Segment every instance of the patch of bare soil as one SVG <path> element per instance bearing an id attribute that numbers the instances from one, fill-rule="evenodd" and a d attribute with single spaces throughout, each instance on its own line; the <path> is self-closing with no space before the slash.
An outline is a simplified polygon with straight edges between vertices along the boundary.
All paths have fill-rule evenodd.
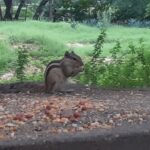
<path id="1" fill-rule="evenodd" d="M 11 46 L 15 49 L 19 49 L 20 47 L 24 47 L 30 51 L 34 51 L 39 49 L 41 47 L 37 44 L 33 43 L 16 43 Z"/>
<path id="2" fill-rule="evenodd" d="M 5 39 L 5 35 L 2 33 L 0 33 L 0 41 L 6 40 Z"/>
<path id="3" fill-rule="evenodd" d="M 84 132 L 91 130 L 98 129 L 104 129 L 108 130 L 114 128 L 118 126 L 126 125 L 133 126 L 136 124 L 140 124 L 149 120 L 150 118 L 150 90 L 108 90 L 97 88 L 78 85 L 71 85 L 71 88 L 74 89 L 74 92 L 65 94 L 59 93 L 52 95 L 44 93 L 44 88 L 43 84 L 35 83 L 19 83 L 17 84 L 0 85 L 0 140 L 7 140 L 23 138 L 30 138 L 34 139 L 51 134 L 67 133 Z"/>
<path id="4" fill-rule="evenodd" d="M 14 72 L 8 72 L 2 75 L 0 75 L 0 80 L 7 80 L 5 81 L 11 80 L 14 76 Z"/>
<path id="5" fill-rule="evenodd" d="M 95 44 L 87 43 L 75 42 L 73 43 L 67 43 L 66 45 L 70 48 L 80 48 L 89 46 L 93 46 Z"/>

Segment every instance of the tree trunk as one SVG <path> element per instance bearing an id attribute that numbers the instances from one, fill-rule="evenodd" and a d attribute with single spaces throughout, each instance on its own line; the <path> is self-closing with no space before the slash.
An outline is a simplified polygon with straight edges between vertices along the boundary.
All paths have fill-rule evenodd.
<path id="1" fill-rule="evenodd" d="M 33 19 L 38 20 L 43 10 L 43 8 L 49 0 L 42 0 L 37 8 L 35 13 L 33 17 Z"/>
<path id="2" fill-rule="evenodd" d="M 12 8 L 12 0 L 4 0 L 5 5 L 6 7 L 4 19 L 7 20 L 12 20 L 12 14 L 11 10 Z"/>
<path id="3" fill-rule="evenodd" d="M 21 0 L 15 15 L 15 19 L 18 20 L 21 10 L 25 3 L 25 0 Z"/>
<path id="4" fill-rule="evenodd" d="M 49 0 L 49 20 L 52 21 L 53 21 L 54 16 L 53 18 L 53 10 L 54 12 L 53 7 L 54 0 Z"/>
<path id="5" fill-rule="evenodd" d="M 2 12 L 1 8 L 1 4 L 0 6 L 0 20 L 3 20 Z"/>

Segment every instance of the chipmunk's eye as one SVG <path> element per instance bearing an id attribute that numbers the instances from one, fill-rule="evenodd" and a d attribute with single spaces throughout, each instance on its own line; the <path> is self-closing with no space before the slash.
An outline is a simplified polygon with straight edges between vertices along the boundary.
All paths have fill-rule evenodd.
<path id="1" fill-rule="evenodd" d="M 77 59 L 73 57 L 73 60 L 77 60 Z"/>

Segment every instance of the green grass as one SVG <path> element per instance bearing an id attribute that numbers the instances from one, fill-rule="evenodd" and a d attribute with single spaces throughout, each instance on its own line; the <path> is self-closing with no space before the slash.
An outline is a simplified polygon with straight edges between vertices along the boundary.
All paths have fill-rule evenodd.
<path id="1" fill-rule="evenodd" d="M 0 72 L 5 71 L 12 67 L 12 65 L 16 60 L 16 53 L 14 48 L 13 50 L 12 44 L 25 43 L 33 43 L 40 47 L 38 49 L 30 52 L 31 56 L 38 58 L 46 59 L 46 62 L 49 57 L 56 57 L 64 55 L 64 51 L 69 49 L 67 46 L 68 43 L 80 43 L 83 45 L 78 47 L 78 46 L 73 49 L 82 56 L 87 56 L 92 52 L 94 43 L 100 32 L 98 28 L 86 26 L 87 25 L 78 24 L 76 29 L 71 28 L 70 24 L 62 22 L 60 23 L 41 22 L 33 21 L 28 21 L 24 22 L 0 22 Z M 109 55 L 109 51 L 115 44 L 116 40 L 119 40 L 121 44 L 123 50 L 127 50 L 128 43 L 133 42 L 134 44 L 138 44 L 139 38 L 143 38 L 146 49 L 150 52 L 150 29 L 146 28 L 135 28 L 119 26 L 112 26 L 107 29 L 107 36 L 105 44 L 104 43 L 103 53 L 105 56 Z"/>
<path id="2" fill-rule="evenodd" d="M 14 64 L 16 59 L 16 54 L 14 50 L 10 48 L 9 43 L 6 41 L 1 41 L 0 44 L 0 71 L 3 72 L 9 69 L 7 69 L 8 66 L 11 67 L 13 66 L 13 62 Z"/>
<path id="3" fill-rule="evenodd" d="M 79 24 L 76 29 L 72 29 L 68 23 L 54 23 L 44 22 L 28 21 L 26 22 L 0 22 L 0 33 L 2 33 L 6 35 L 7 36 L 7 40 L 12 40 L 12 39 L 17 42 L 35 42 L 43 46 L 43 50 L 44 49 L 51 51 L 52 55 L 62 55 L 63 51 L 67 49 L 66 44 L 72 42 L 79 42 L 86 43 L 91 42 L 91 43 L 95 41 L 99 33 L 99 29 L 94 27 L 90 27 L 83 25 Z M 114 44 L 116 40 L 120 40 L 121 43 L 124 48 L 126 48 L 127 44 L 131 41 L 135 43 L 141 38 L 143 38 L 148 49 L 149 47 L 150 49 L 150 29 L 142 28 L 131 28 L 119 26 L 113 26 L 108 29 L 107 34 L 107 38 L 106 43 L 104 46 L 104 50 L 106 51 L 110 49 Z M 85 49 L 86 45 L 83 49 L 83 47 L 76 48 L 85 52 L 82 52 L 82 55 L 91 49 L 92 50 L 91 46 L 87 47 L 87 51 Z"/>

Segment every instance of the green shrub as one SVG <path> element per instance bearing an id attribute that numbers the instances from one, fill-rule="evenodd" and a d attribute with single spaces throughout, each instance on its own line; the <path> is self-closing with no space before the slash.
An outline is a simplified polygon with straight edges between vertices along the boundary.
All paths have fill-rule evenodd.
<path id="1" fill-rule="evenodd" d="M 25 78 L 25 66 L 27 65 L 28 61 L 28 52 L 26 48 L 24 47 L 20 47 L 20 49 L 18 51 L 18 56 L 17 63 L 16 72 L 17 80 L 18 78 L 20 82 L 23 82 Z"/>
<path id="2" fill-rule="evenodd" d="M 102 72 L 103 68 L 104 70 L 103 66 L 101 66 L 102 59 L 99 59 L 102 53 L 102 49 L 106 34 L 105 29 L 102 29 L 101 33 L 97 39 L 94 50 L 92 56 L 91 60 L 85 64 L 85 72 L 83 80 L 86 84 L 87 82 L 91 84 L 97 84 L 99 76 L 96 76 L 100 73 L 98 72 Z"/>
<path id="3" fill-rule="evenodd" d="M 150 86 L 150 62 L 149 57 L 150 59 L 150 53 L 149 53 L 145 50 L 145 46 L 143 40 L 141 39 L 139 40 L 138 45 L 139 46 L 136 46 L 131 43 L 128 44 L 128 49 L 125 51 L 123 51 L 121 45 L 119 41 L 116 41 L 116 45 L 110 50 L 110 57 L 106 58 L 102 56 L 102 50 L 103 46 L 106 36 L 105 30 L 102 30 L 100 35 L 99 36 L 95 45 L 95 49 L 93 50 L 93 54 L 91 60 L 86 63 L 85 66 L 85 72 L 80 78 L 81 82 L 85 83 L 92 84 L 104 87 L 113 87 L 117 88 L 122 87 L 122 88 L 133 87 L 146 87 Z M 109 62 L 105 61 L 109 58 Z"/>

